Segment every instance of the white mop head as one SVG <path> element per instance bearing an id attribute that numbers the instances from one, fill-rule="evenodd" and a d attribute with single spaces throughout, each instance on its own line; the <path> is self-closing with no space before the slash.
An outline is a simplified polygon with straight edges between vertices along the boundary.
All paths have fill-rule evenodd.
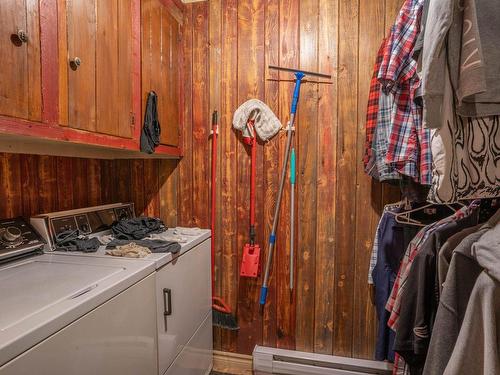
<path id="1" fill-rule="evenodd" d="M 242 131 L 244 137 L 253 137 L 247 126 L 248 120 L 254 120 L 254 126 L 257 134 L 261 140 L 266 141 L 268 140 L 278 133 L 282 126 L 282 124 L 270 108 L 263 102 L 257 99 L 250 99 L 241 105 L 235 112 L 233 118 L 233 127 L 238 130 Z"/>

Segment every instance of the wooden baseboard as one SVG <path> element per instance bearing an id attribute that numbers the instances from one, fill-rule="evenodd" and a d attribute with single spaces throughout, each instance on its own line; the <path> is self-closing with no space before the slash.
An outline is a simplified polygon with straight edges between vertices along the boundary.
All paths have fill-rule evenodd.
<path id="1" fill-rule="evenodd" d="M 217 372 L 233 374 L 234 375 L 252 375 L 252 356 L 220 351 L 214 351 L 213 356 L 213 370 Z"/>

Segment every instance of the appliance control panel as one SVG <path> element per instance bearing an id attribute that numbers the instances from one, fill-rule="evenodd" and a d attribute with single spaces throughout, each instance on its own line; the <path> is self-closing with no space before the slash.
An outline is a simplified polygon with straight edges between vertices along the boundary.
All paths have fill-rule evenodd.
<path id="1" fill-rule="evenodd" d="M 34 230 L 32 226 L 25 221 L 21 216 L 16 218 L 0 220 L 0 260 L 12 257 L 12 256 L 42 249 L 45 244 L 39 234 Z"/>
<path id="2" fill-rule="evenodd" d="M 125 206 L 100 209 L 93 210 L 61 217 L 54 217 L 49 219 L 52 235 L 56 236 L 61 233 L 70 230 L 79 230 L 80 234 L 89 235 L 103 232 L 111 229 L 112 224 L 116 221 L 133 218 L 134 217 L 133 208 L 130 204 Z"/>
<path id="3" fill-rule="evenodd" d="M 67 231 L 74 231 L 78 230 L 79 234 L 89 236 L 112 230 L 111 227 L 114 222 L 125 219 L 130 219 L 135 217 L 134 207 L 133 203 L 119 203 L 109 205 L 99 206 L 39 215 L 31 218 L 31 222 L 34 227 L 38 229 L 44 239 L 46 239 L 48 244 L 47 250 L 53 249 L 55 238 L 60 234 Z"/>

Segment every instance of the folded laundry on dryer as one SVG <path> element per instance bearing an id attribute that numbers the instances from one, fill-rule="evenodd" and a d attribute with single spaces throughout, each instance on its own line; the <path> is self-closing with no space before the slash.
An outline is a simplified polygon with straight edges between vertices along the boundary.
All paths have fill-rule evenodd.
<path id="1" fill-rule="evenodd" d="M 144 240 L 131 240 L 115 239 L 107 244 L 106 249 L 112 249 L 132 243 L 136 244 L 136 245 L 148 248 L 152 253 L 177 253 L 181 250 L 181 246 L 179 243 L 170 241 L 156 240 L 142 239 Z"/>
<path id="2" fill-rule="evenodd" d="M 185 243 L 189 242 L 189 238 L 185 236 L 177 235 L 179 234 L 174 234 L 167 232 L 164 232 L 160 233 L 154 233 L 145 238 L 147 239 L 168 241 L 180 243 Z"/>
<path id="3" fill-rule="evenodd" d="M 176 227 L 174 230 L 174 234 L 178 235 L 191 236 L 196 236 L 203 232 L 203 230 L 197 227 L 189 228 L 191 227 Z"/>
<path id="4" fill-rule="evenodd" d="M 134 241 L 123 245 L 116 246 L 116 248 L 111 250 L 106 250 L 106 254 L 113 256 L 132 258 L 143 258 L 152 253 L 147 247 L 137 245 Z"/>

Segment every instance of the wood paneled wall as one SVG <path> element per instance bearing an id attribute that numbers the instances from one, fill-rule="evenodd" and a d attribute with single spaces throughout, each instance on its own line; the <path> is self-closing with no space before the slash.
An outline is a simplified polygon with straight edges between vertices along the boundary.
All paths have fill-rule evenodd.
<path id="1" fill-rule="evenodd" d="M 250 354 L 255 344 L 371 359 L 374 349 L 376 322 L 366 280 L 372 241 L 383 202 L 397 199 L 397 191 L 374 183 L 365 176 L 361 162 L 364 138 L 364 123 L 369 84 L 376 52 L 385 33 L 398 11 L 403 0 L 211 0 L 189 5 L 186 12 L 184 37 L 185 103 L 183 138 L 185 154 L 179 169 L 179 222 L 184 225 L 209 226 L 210 136 L 210 113 L 216 108 L 220 113 L 219 155 L 217 192 L 216 269 L 216 292 L 229 302 L 236 313 L 241 329 L 237 332 L 214 330 L 215 349 Z M 296 284 L 292 295 L 289 290 L 289 189 L 285 191 L 279 227 L 276 256 L 273 264 L 268 302 L 262 314 L 259 310 L 258 297 L 261 279 L 239 278 L 239 270 L 243 245 L 248 241 L 250 155 L 239 134 L 232 130 L 231 121 L 235 109 L 247 99 L 258 98 L 266 102 L 285 124 L 288 119 L 293 86 L 292 75 L 267 70 L 268 63 L 333 74 L 332 83 L 317 83 L 312 79 L 302 87 L 297 127 L 298 181 Z M 263 249 L 262 263 L 267 255 L 267 240 L 270 230 L 285 137 L 283 133 L 266 144 L 259 144 L 257 160 L 257 241 Z"/>
<path id="2" fill-rule="evenodd" d="M 250 354 L 255 344 L 371 359 L 374 349 L 376 321 L 366 281 L 372 240 L 383 203 L 397 198 L 397 190 L 374 183 L 364 175 L 361 159 L 363 150 L 365 110 L 373 62 L 380 42 L 400 7 L 402 0 L 212 0 L 187 5 L 184 33 L 184 126 L 182 132 L 184 155 L 177 169 L 175 161 L 143 160 L 102 160 L 0 153 L 0 218 L 22 215 L 28 217 L 36 213 L 121 201 L 135 201 L 137 213 L 159 216 L 170 226 L 178 224 L 210 227 L 210 114 L 216 108 L 220 114 L 218 161 L 216 252 L 216 293 L 228 301 L 236 313 L 241 329 L 237 332 L 214 330 L 215 349 Z M 258 98 L 266 102 L 284 123 L 288 120 L 293 84 L 291 75 L 267 70 L 268 63 L 330 73 L 334 76 L 331 83 L 317 83 L 312 78 L 302 87 L 296 137 L 298 162 L 296 283 L 293 295 L 289 290 L 289 189 L 285 190 L 278 234 L 277 250 L 271 276 L 268 303 L 262 313 L 259 308 L 258 297 L 261 279 L 239 278 L 242 247 L 248 241 L 250 157 L 239 133 L 232 131 L 231 122 L 235 109 L 247 99 Z M 267 241 L 270 231 L 285 138 L 282 133 L 267 144 L 259 144 L 257 159 L 257 241 L 262 247 L 262 264 L 267 256 Z"/>
<path id="3" fill-rule="evenodd" d="M 118 202 L 134 202 L 137 215 L 142 214 L 161 217 L 168 226 L 175 226 L 177 222 L 177 161 L 167 160 L 107 160 L 16 154 L 0 153 L 0 186 L 2 193 L 0 201 L 0 218 L 20 216 L 27 218 L 36 214 Z"/>

